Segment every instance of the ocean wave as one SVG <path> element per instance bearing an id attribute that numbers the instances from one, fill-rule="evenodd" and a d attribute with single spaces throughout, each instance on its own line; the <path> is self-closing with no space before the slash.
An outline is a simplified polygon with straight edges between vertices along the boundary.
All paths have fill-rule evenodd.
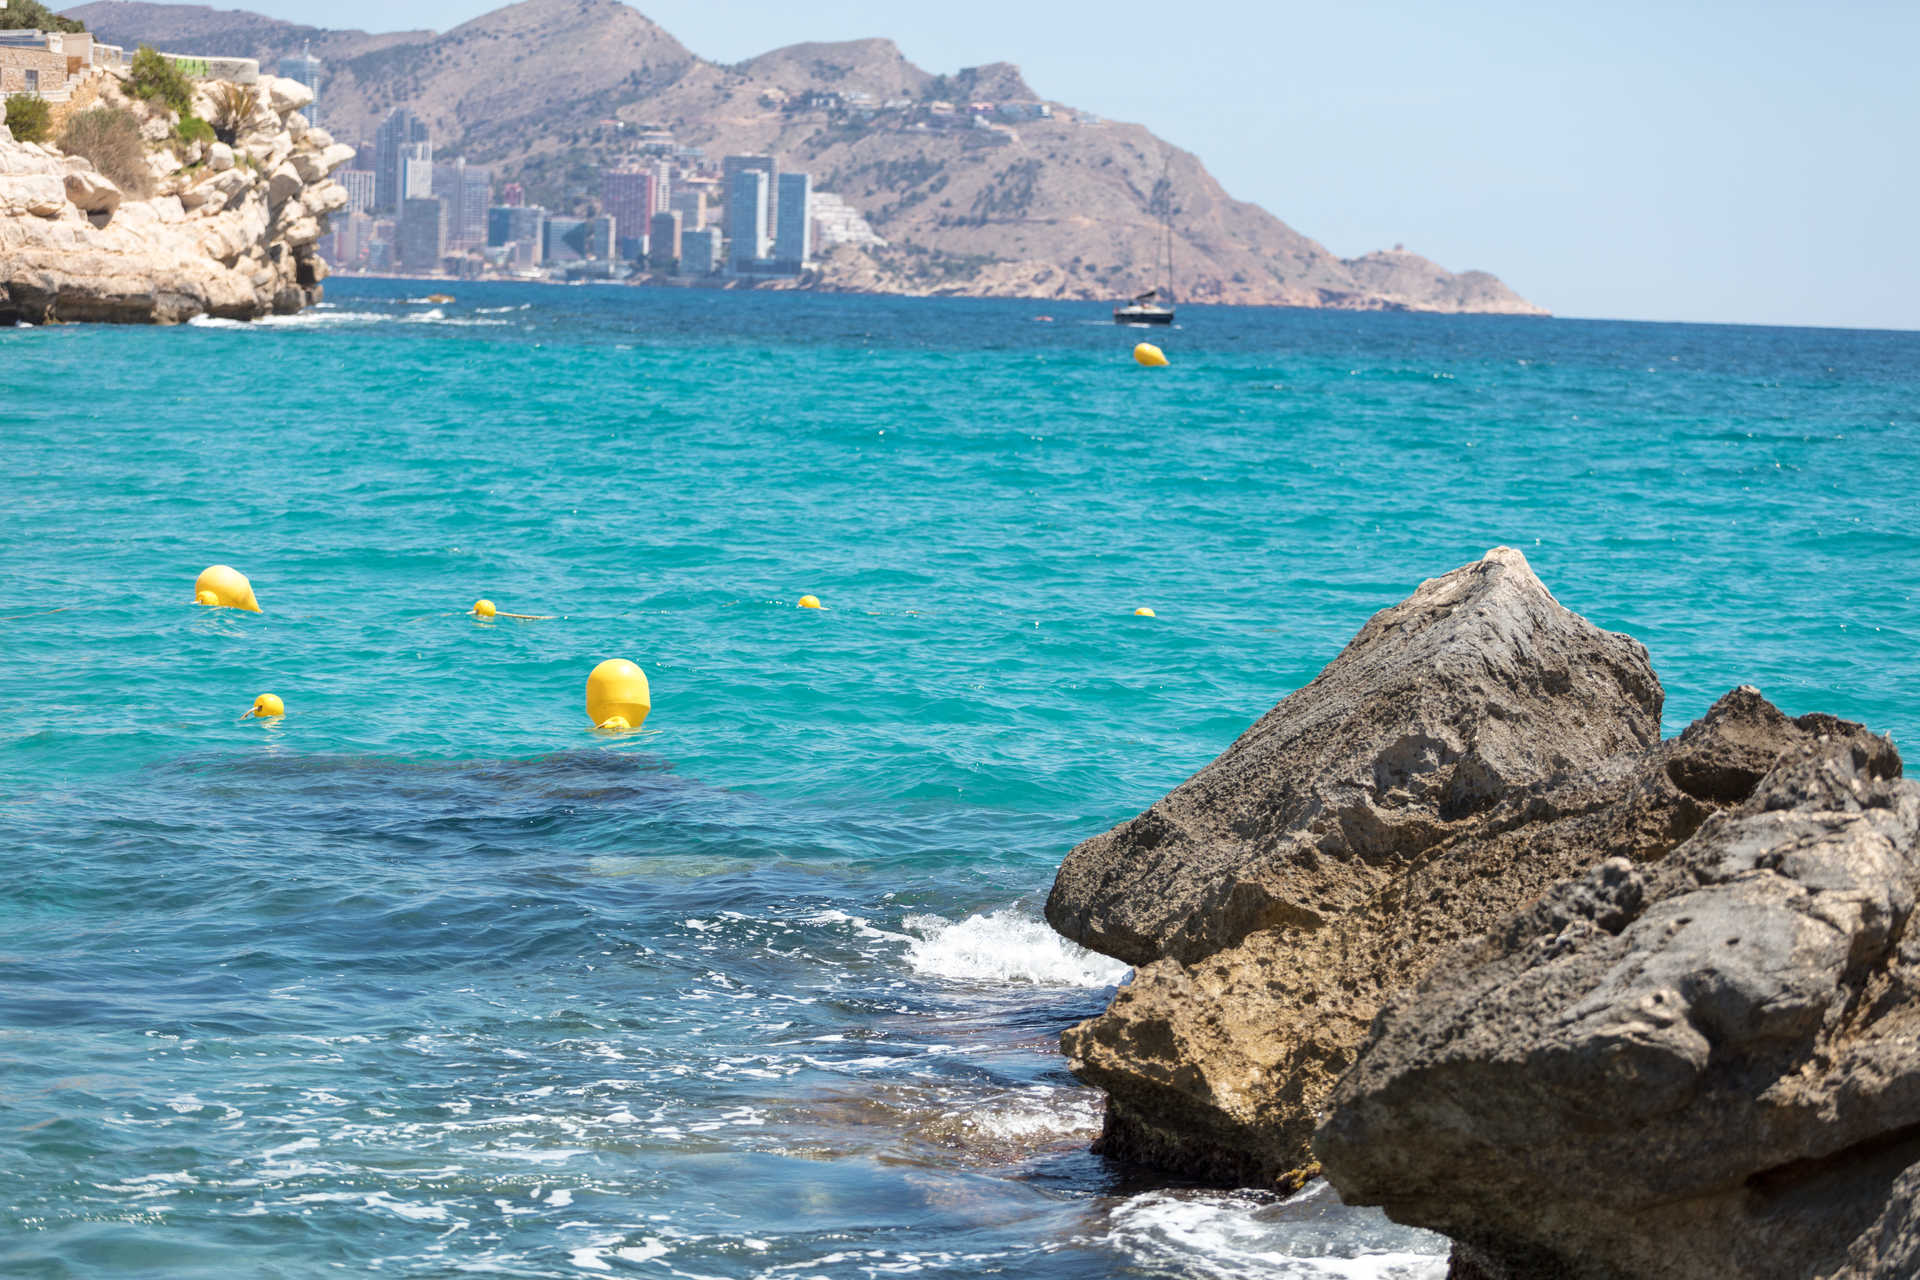
<path id="1" fill-rule="evenodd" d="M 1126 964 L 1087 950 L 1057 934 L 1043 922 L 1010 907 L 954 922 L 935 915 L 909 915 L 902 925 L 912 936 L 905 959 L 909 968 L 920 975 L 970 983 L 1018 983 L 1062 987 L 1101 987 L 1117 985 L 1129 972 Z"/>
<path id="2" fill-rule="evenodd" d="M 387 314 L 372 312 L 344 311 L 317 308 L 286 315 L 268 315 L 247 321 L 201 315 L 190 318 L 187 323 L 193 327 L 222 329 L 279 328 L 300 328 L 389 321 L 395 318 Z"/>
<path id="3" fill-rule="evenodd" d="M 1319 1180 L 1283 1203 L 1242 1193 L 1154 1191 L 1131 1197 L 1111 1213 L 1111 1241 L 1147 1267 L 1178 1267 L 1185 1274 L 1222 1280 L 1258 1275 L 1287 1280 L 1440 1280 L 1447 1275 L 1450 1243 L 1442 1236 L 1394 1224 L 1378 1211 L 1343 1207 L 1329 1185 Z"/>

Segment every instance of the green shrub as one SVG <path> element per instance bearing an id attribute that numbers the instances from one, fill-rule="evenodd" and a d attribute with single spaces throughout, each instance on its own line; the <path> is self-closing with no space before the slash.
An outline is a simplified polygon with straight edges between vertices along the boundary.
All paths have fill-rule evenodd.
<path id="1" fill-rule="evenodd" d="M 153 186 L 152 172 L 147 163 L 147 149 L 138 120 L 131 112 L 123 108 L 98 107 L 76 114 L 68 123 L 57 145 L 67 154 L 83 156 L 131 198 L 141 199 L 151 194 Z"/>
<path id="2" fill-rule="evenodd" d="M 148 45 L 140 45 L 133 58 L 130 69 L 129 86 L 134 96 L 162 105 L 183 116 L 189 115 L 193 89 L 187 77 L 162 55 Z"/>
<path id="3" fill-rule="evenodd" d="M 12 0 L 5 8 L 0 10 L 0 29 L 14 29 L 71 32 L 82 32 L 86 30 L 84 22 L 56 15 L 38 0 Z"/>
<path id="4" fill-rule="evenodd" d="M 36 96 L 14 95 L 6 98 L 5 123 L 16 140 L 26 142 L 42 142 L 47 139 L 51 124 L 49 103 Z"/>
<path id="5" fill-rule="evenodd" d="M 176 139 L 183 144 L 189 145 L 198 142 L 213 142 L 216 138 L 215 129 L 206 121 L 190 114 L 183 114 L 174 132 Z"/>

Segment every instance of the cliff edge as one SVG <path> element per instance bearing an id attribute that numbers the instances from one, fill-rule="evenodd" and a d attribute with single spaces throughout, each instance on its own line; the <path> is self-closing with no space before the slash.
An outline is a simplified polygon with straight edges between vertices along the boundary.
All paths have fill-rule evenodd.
<path id="1" fill-rule="evenodd" d="M 312 100 L 311 90 L 292 80 L 264 77 L 253 87 L 252 112 L 232 123 L 233 142 L 177 140 L 178 114 L 129 95 L 116 75 L 102 70 L 88 86 L 102 110 L 133 115 L 146 151 L 121 182 L 150 192 L 138 198 L 80 154 L 68 154 L 55 145 L 19 141 L 0 126 L 0 323 L 86 321 L 177 323 L 201 315 L 239 319 L 294 312 L 319 299 L 327 267 L 314 251 L 330 214 L 346 206 L 347 191 L 328 177 L 354 154 L 300 114 Z M 194 116 L 213 117 L 218 82 L 194 85 Z"/>

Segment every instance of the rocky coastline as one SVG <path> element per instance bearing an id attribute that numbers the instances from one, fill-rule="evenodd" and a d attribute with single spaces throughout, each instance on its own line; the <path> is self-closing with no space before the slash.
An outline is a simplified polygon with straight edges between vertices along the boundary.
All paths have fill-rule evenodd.
<path id="1" fill-rule="evenodd" d="M 89 88 L 104 109 L 129 111 L 139 122 L 151 195 L 136 199 L 83 156 L 66 154 L 51 143 L 21 142 L 0 126 L 0 324 L 87 321 L 170 324 L 203 315 L 242 320 L 295 312 L 320 299 L 328 267 L 314 250 L 331 214 L 346 206 L 347 191 L 328 177 L 354 154 L 300 114 L 313 95 L 299 82 L 263 75 L 253 88 L 253 112 L 233 125 L 231 141 L 178 141 L 179 113 L 130 95 L 117 74 L 102 70 Z M 194 84 L 194 116 L 212 117 L 218 82 Z"/>
<path id="2" fill-rule="evenodd" d="M 1914 1194 L 1920 1187 L 1920 1078 L 1909 1023 L 1920 1022 L 1920 945 L 1906 934 L 1920 880 L 1920 794 L 1890 741 L 1829 715 L 1786 716 L 1751 687 L 1735 687 L 1675 739 L 1658 739 L 1663 693 L 1642 646 L 1562 608 L 1517 551 L 1500 547 L 1375 616 L 1319 677 L 1281 702 L 1209 766 L 1136 818 L 1070 851 L 1046 907 L 1062 934 L 1137 967 L 1105 1012 L 1062 1036 L 1071 1069 L 1109 1098 L 1100 1151 L 1207 1181 L 1288 1189 L 1322 1173 L 1347 1200 L 1452 1237 L 1456 1280 L 1660 1277 L 1910 1276 L 1920 1271 Z"/>

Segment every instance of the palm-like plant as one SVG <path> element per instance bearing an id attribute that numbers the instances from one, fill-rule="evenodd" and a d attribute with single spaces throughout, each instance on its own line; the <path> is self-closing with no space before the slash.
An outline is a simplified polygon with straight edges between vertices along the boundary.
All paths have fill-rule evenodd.
<path id="1" fill-rule="evenodd" d="M 210 93 L 213 103 L 213 124 L 216 137 L 221 141 L 231 145 L 236 141 L 239 131 L 258 110 L 260 99 L 258 90 L 254 87 L 231 82 L 222 82 L 212 87 Z"/>

